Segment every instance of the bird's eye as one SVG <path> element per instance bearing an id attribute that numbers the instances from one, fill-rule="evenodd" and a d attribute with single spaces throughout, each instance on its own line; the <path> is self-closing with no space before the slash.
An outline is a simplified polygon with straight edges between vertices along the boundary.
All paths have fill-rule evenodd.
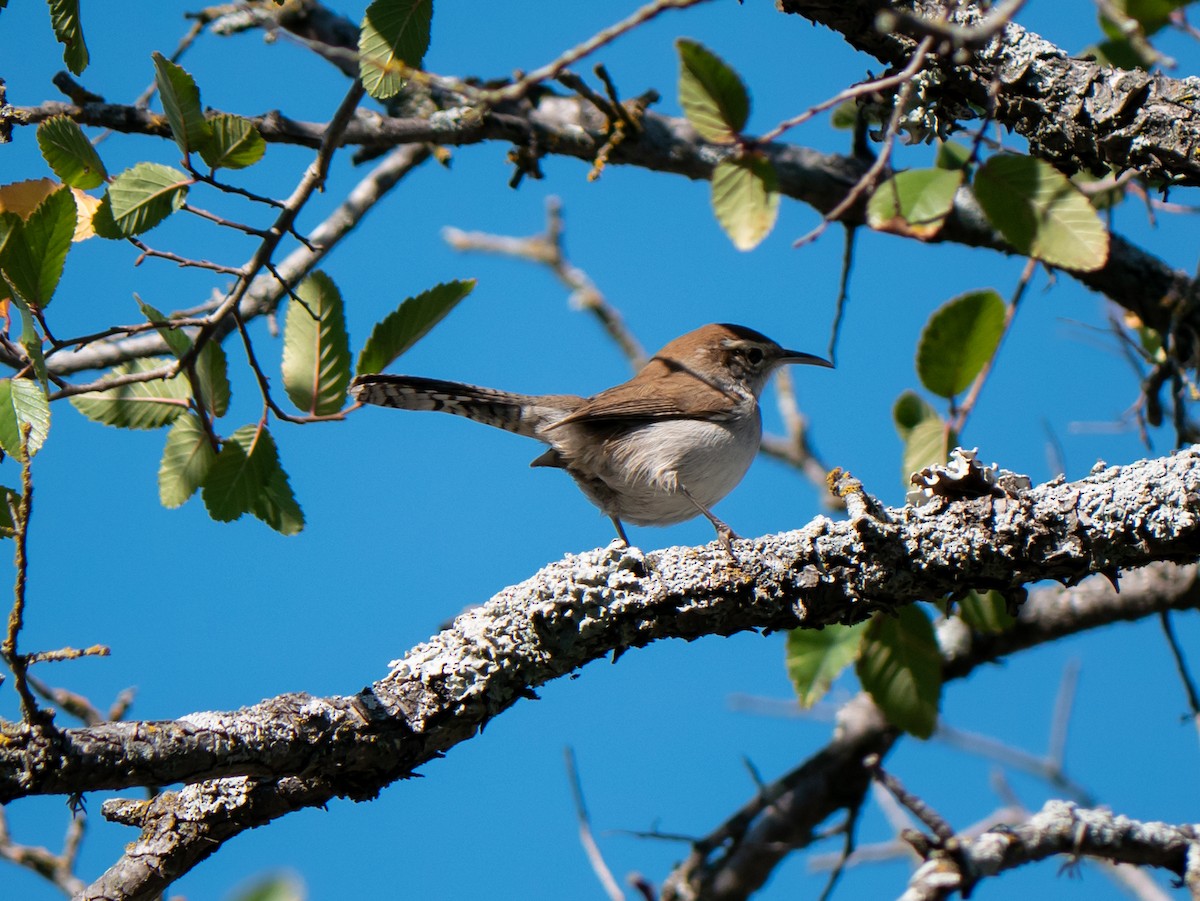
<path id="1" fill-rule="evenodd" d="M 762 363 L 764 358 L 764 353 L 759 347 L 752 347 L 746 351 L 746 358 L 751 364 L 756 366 Z"/>

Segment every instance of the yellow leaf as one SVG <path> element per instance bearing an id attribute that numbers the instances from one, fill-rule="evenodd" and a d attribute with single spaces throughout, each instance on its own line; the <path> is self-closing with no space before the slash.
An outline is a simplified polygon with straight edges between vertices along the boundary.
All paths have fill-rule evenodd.
<path id="1" fill-rule="evenodd" d="M 56 180 L 49 178 L 38 179 L 0 185 L 0 212 L 12 212 L 26 219 L 41 202 L 47 196 L 61 186 Z"/>
<path id="2" fill-rule="evenodd" d="M 93 196 L 79 189 L 72 187 L 71 191 L 75 200 L 77 216 L 76 226 L 72 241 L 77 242 L 95 237 L 92 221 L 94 215 L 101 203 L 101 199 Z"/>

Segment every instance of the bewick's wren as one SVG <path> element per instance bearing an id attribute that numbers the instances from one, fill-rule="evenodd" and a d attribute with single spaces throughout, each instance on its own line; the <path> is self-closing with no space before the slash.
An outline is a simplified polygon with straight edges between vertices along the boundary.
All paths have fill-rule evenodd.
<path id="1" fill-rule="evenodd" d="M 366 375 L 356 378 L 350 392 L 360 402 L 407 409 L 445 411 L 542 441 L 550 447 L 530 465 L 560 468 L 568 472 L 588 498 L 611 518 L 621 539 L 629 544 L 621 520 L 640 525 L 669 525 L 703 514 L 713 524 L 723 545 L 732 554 L 733 531 L 710 509 L 740 482 L 760 446 L 761 420 L 758 399 L 772 370 L 781 364 L 802 363 L 831 367 L 832 363 L 811 354 L 787 350 L 756 331 L 732 324 L 709 324 L 669 342 L 633 379 L 588 398 L 572 395 L 524 395 L 452 382 L 397 375 Z"/>

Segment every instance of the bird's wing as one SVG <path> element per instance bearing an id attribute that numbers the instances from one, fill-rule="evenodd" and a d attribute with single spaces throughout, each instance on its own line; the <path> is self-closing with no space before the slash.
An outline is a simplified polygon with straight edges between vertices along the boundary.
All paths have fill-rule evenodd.
<path id="1" fill-rule="evenodd" d="M 719 389 L 684 371 L 677 371 L 651 380 L 638 378 L 606 390 L 586 400 L 584 404 L 550 427 L 555 428 L 568 423 L 589 422 L 610 422 L 614 420 L 648 420 L 693 417 L 702 415 L 715 416 L 729 411 L 731 397 Z"/>

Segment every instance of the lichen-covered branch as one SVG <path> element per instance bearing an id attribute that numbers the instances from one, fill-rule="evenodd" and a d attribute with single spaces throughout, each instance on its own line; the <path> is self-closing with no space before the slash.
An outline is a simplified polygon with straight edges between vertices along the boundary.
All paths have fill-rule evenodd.
<path id="1" fill-rule="evenodd" d="M 939 89 L 949 104 L 965 101 L 993 112 L 995 119 L 1026 137 L 1034 154 L 1072 172 L 1079 169 L 1124 171 L 1129 168 L 1173 184 L 1200 185 L 1200 113 L 1195 104 L 1197 80 L 1116 69 L 1071 54 L 1016 23 L 1008 22 L 1004 29 L 971 46 L 965 63 L 946 63 L 939 69 L 944 81 Z M 851 45 L 891 65 L 903 65 L 923 35 L 935 33 L 941 19 L 968 32 L 985 20 L 986 12 L 977 2 L 947 4 L 939 0 L 904 0 L 890 5 L 871 0 L 779 0 L 780 11 L 802 16 L 841 33 Z M 878 15 L 886 6 L 891 14 L 889 29 L 878 28 Z"/>
<path id="2" fill-rule="evenodd" d="M 981 498 L 861 513 L 839 523 L 821 516 L 802 529 L 738 544 L 736 565 L 715 545 L 647 553 L 619 546 L 566 558 L 455 620 L 454 626 L 408 652 L 385 678 L 355 696 L 323 698 L 287 694 L 235 712 L 197 714 L 153 725 L 131 722 L 49 733 L 27 725 L 9 726 L 0 747 L 0 803 L 27 795 L 186 782 L 238 775 L 326 775 L 351 797 L 373 792 L 463 740 L 534 688 L 594 660 L 665 638 L 686 638 L 862 620 L 873 612 L 974 587 L 1010 589 L 1048 578 L 1072 584 L 1096 572 L 1111 573 L 1157 561 L 1193 561 L 1200 553 L 1200 449 L 1104 469 L 1078 482 L 1052 482 L 1010 498 Z"/>
<path id="3" fill-rule="evenodd" d="M 96 885 L 92 897 L 143 898 L 212 852 L 222 839 L 301 807 L 319 805 L 336 796 L 365 799 L 476 734 L 483 725 L 543 684 L 597 659 L 671 637 L 689 638 L 860 620 L 874 611 L 975 587 L 1012 588 L 1047 578 L 1070 582 L 1163 560 L 1194 560 L 1200 553 L 1200 449 L 1120 467 L 1102 468 L 1077 483 L 1058 480 L 1009 498 L 979 498 L 889 510 L 861 500 L 850 507 L 861 511 L 843 523 L 820 517 L 801 530 L 738 543 L 736 565 L 717 544 L 647 554 L 617 545 L 562 560 L 459 617 L 452 627 L 406 653 L 383 679 L 353 696 L 321 698 L 287 694 L 238 711 L 190 714 L 175 721 L 112 723 L 82 729 L 52 730 L 29 724 L 8 725 L 0 743 L 0 802 L 23 796 L 185 782 L 187 789 L 151 802 L 109 802 L 105 815 L 143 828 L 142 838 Z M 1064 613 L 1059 626 L 1051 620 L 990 640 L 979 660 L 1095 622 L 1084 613 Z M 885 750 L 893 737 L 874 714 L 839 752 L 844 768 L 870 746 Z M 967 654 L 950 643 L 946 671 L 952 676 Z M 830 780 L 801 774 L 797 786 L 830 785 Z M 831 795 L 828 804 L 845 804 L 843 793 Z M 172 833 L 170 822 L 193 824 Z"/>
<path id="4" fill-rule="evenodd" d="M 1142 822 L 1101 809 L 1084 809 L 1070 802 L 1051 801 L 1025 822 L 991 830 L 973 838 L 954 839 L 952 848 L 935 850 L 913 875 L 900 901 L 940 901 L 958 892 L 967 896 L 981 879 L 1056 855 L 1099 858 L 1106 861 L 1162 868 L 1179 876 L 1193 899 L 1200 898 L 1200 835 L 1194 825 L 1178 826 L 1160 822 Z"/>

